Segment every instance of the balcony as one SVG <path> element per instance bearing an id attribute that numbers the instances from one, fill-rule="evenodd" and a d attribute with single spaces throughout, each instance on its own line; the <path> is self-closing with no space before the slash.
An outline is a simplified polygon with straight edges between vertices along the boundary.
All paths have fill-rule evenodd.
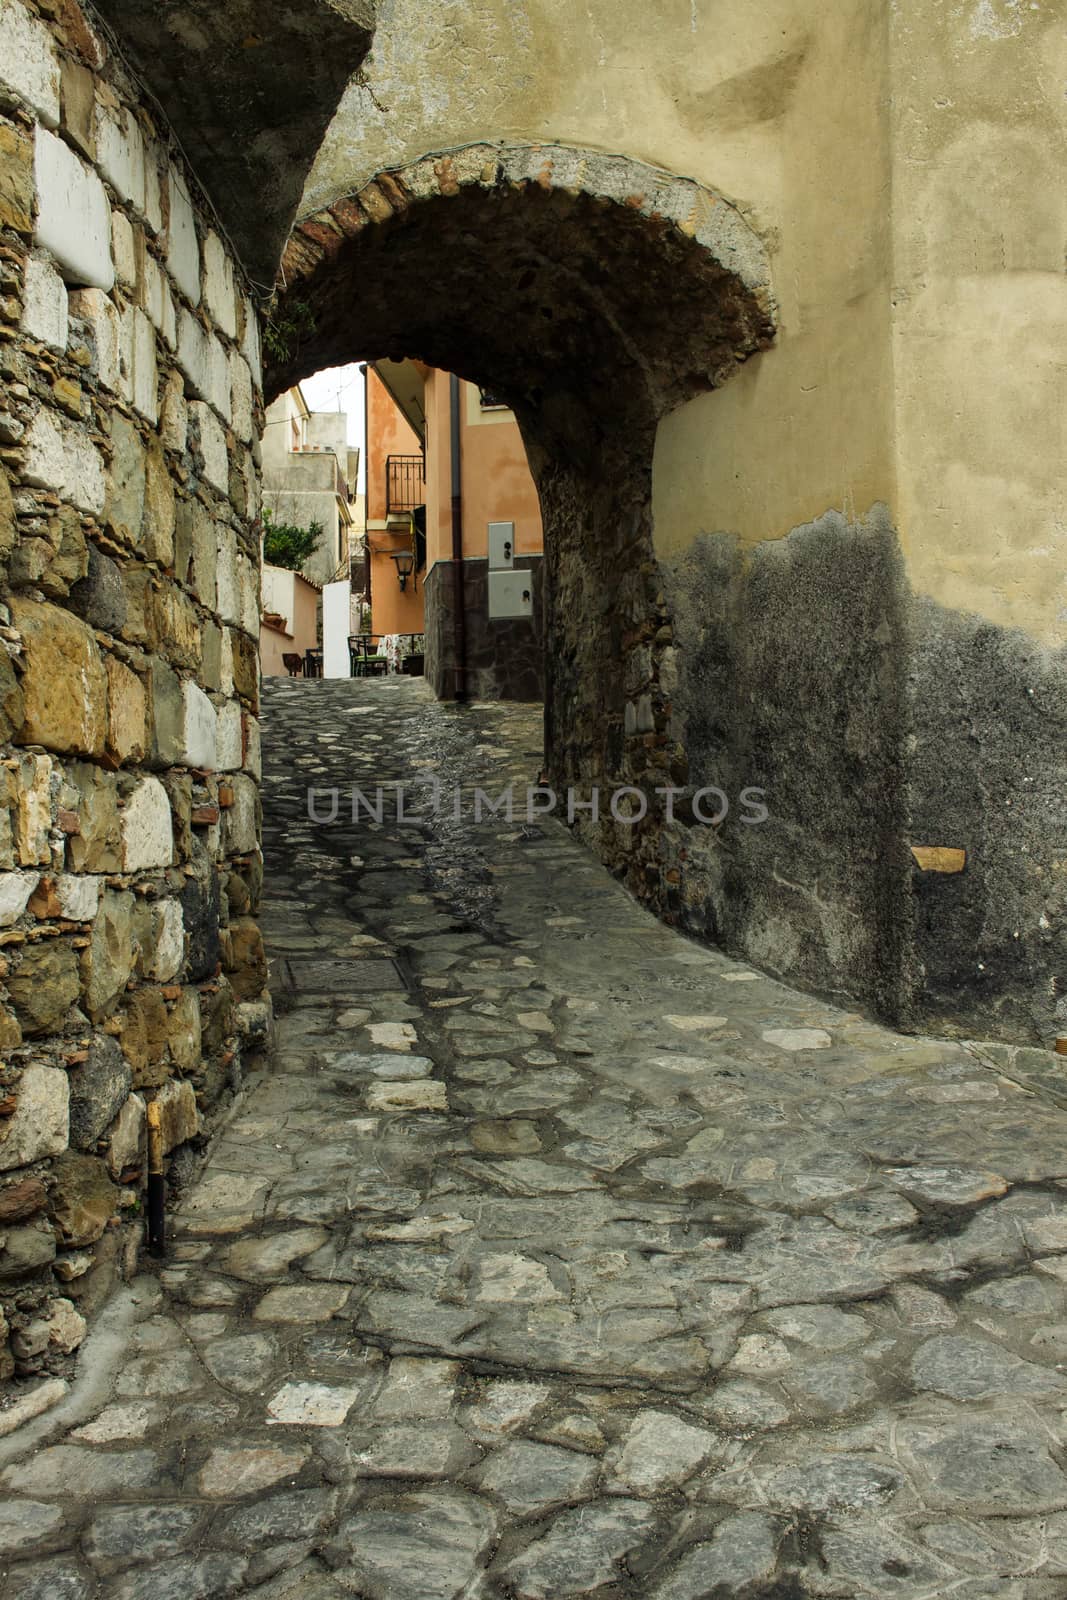
<path id="1" fill-rule="evenodd" d="M 424 464 L 422 455 L 391 456 L 386 457 L 386 512 L 387 518 L 395 513 L 409 513 L 425 503 L 424 474 Z"/>

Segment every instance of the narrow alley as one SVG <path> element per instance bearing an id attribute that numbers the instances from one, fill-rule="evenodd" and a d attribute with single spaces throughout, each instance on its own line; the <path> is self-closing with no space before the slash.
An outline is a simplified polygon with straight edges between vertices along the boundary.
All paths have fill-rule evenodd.
<path id="1" fill-rule="evenodd" d="M 534 782 L 541 750 L 535 707 L 435 705 L 419 679 L 332 683 L 274 680 L 265 687 L 266 922 L 278 1016 L 275 1059 L 252 1078 L 173 1219 L 170 1253 L 119 1295 L 90 1338 L 75 1387 L 56 1410 L 0 1445 L 4 1600 L 201 1600 L 249 1592 L 270 1600 L 399 1600 L 872 1596 L 1038 1599 L 1066 1593 L 1067 1096 L 1036 1074 L 1053 1058 L 1037 1051 L 899 1036 L 684 940 L 640 908 L 557 822 L 445 821 L 309 821 L 306 792 L 437 778 L 445 790 Z"/>

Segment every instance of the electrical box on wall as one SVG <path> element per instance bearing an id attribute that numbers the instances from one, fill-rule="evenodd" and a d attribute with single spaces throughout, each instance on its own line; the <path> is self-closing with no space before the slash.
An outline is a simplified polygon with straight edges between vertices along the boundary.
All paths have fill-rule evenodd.
<path id="1" fill-rule="evenodd" d="M 533 572 L 520 569 L 508 571 L 488 571 L 488 615 L 490 620 L 533 618 Z"/>
<path id="2" fill-rule="evenodd" d="M 489 522 L 488 527 L 488 561 L 490 570 L 512 569 L 514 565 L 515 534 L 513 522 Z"/>

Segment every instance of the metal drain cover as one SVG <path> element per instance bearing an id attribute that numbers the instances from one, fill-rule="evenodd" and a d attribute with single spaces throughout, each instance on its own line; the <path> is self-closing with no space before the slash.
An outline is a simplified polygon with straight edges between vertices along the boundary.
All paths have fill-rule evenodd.
<path id="1" fill-rule="evenodd" d="M 407 990 L 407 984 L 396 964 L 390 960 L 358 959 L 327 959 L 323 960 L 286 960 L 282 966 L 282 988 L 314 993 L 327 993 L 342 997 L 347 993 L 398 990 Z"/>

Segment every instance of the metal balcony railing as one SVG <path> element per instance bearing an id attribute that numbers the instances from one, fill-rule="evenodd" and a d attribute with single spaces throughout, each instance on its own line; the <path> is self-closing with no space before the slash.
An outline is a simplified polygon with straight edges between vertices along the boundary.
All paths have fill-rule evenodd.
<path id="1" fill-rule="evenodd" d="M 403 513 L 412 511 L 425 502 L 423 459 L 421 455 L 388 456 L 386 460 L 386 508 L 387 516 L 395 512 Z"/>

